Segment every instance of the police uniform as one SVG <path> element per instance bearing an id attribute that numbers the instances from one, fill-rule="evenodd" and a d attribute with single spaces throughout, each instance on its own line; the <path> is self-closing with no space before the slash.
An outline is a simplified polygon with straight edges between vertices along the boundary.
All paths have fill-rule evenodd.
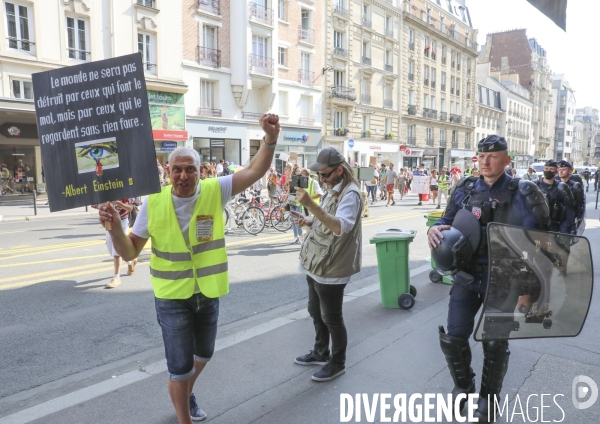
<path id="1" fill-rule="evenodd" d="M 439 329 L 440 346 L 446 358 L 455 386 L 453 395 L 475 392 L 475 375 L 471 367 L 471 354 L 469 340 L 474 328 L 474 319 L 484 300 L 487 288 L 488 272 L 487 243 L 486 226 L 490 221 L 515 225 L 529 229 L 547 229 L 548 211 L 544 197 L 537 185 L 530 181 L 515 179 L 503 172 L 496 182 L 490 188 L 482 177 L 465 177 L 458 182 L 443 216 L 435 225 L 452 225 L 455 217 L 462 208 L 469 211 L 479 220 L 481 236 L 478 245 L 470 259 L 462 270 L 474 277 L 471 282 L 455 280 L 450 292 L 447 326 L 447 334 L 441 325 Z M 488 408 L 487 401 L 488 395 L 499 395 L 508 365 L 508 341 L 504 340 L 483 341 L 484 363 L 479 402 L 475 416 L 486 423 Z M 492 134 L 478 143 L 478 152 L 507 151 L 507 141 L 503 138 Z"/>
<path id="2" fill-rule="evenodd" d="M 585 223 L 586 197 L 581 178 L 577 175 L 572 174 L 569 179 L 565 182 L 572 192 L 574 199 L 574 209 L 576 221 L 577 231 L 578 234 L 582 234 Z M 564 160 L 562 160 L 557 163 L 559 168 L 567 167 L 573 170 L 572 164 Z M 560 177 L 556 176 L 555 179 L 561 181 Z"/>
<path id="3" fill-rule="evenodd" d="M 544 171 L 544 178 L 547 180 L 553 180 L 552 184 L 547 184 L 542 177 L 535 182 L 544 195 L 549 208 L 550 221 L 548 231 L 559 232 L 569 234 L 575 234 L 577 230 L 575 219 L 574 200 L 573 194 L 567 184 L 555 180 L 556 173 L 549 171 Z M 549 160 L 544 165 L 548 167 L 558 167 L 557 161 Z"/>

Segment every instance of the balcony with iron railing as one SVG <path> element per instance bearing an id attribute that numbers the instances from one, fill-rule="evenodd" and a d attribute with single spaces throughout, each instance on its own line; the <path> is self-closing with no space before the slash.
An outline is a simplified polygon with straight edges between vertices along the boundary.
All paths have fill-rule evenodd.
<path id="1" fill-rule="evenodd" d="M 462 120 L 462 119 L 461 115 L 454 114 L 450 114 L 450 122 L 452 122 L 460 124 Z"/>
<path id="2" fill-rule="evenodd" d="M 425 108 L 423 108 L 422 115 L 424 118 L 433 119 L 437 119 L 437 110 L 433 109 Z"/>
<path id="3" fill-rule="evenodd" d="M 200 116 L 221 117 L 223 112 L 219 109 L 205 108 L 199 108 L 197 110 L 197 114 Z"/>
<path id="4" fill-rule="evenodd" d="M 370 105 L 371 103 L 371 95 L 369 94 L 362 94 L 361 97 L 361 103 L 363 104 Z"/>
<path id="5" fill-rule="evenodd" d="M 390 38 L 393 38 L 393 29 L 386 28 L 385 31 L 385 35 Z"/>
<path id="6" fill-rule="evenodd" d="M 429 85 L 429 80 L 426 76 L 424 79 L 424 85 L 427 86 Z"/>
<path id="7" fill-rule="evenodd" d="M 221 51 L 219 50 L 209 48 L 201 46 L 197 46 L 197 53 L 196 58 L 197 62 L 201 65 L 207 66 L 215 68 L 220 68 L 221 64 Z"/>
<path id="8" fill-rule="evenodd" d="M 155 9 L 155 0 L 137 0 L 136 3 L 136 4 L 147 7 Z"/>
<path id="9" fill-rule="evenodd" d="M 451 148 L 453 149 L 457 149 L 459 147 L 459 143 L 455 141 L 454 140 L 451 144 Z"/>
<path id="10" fill-rule="evenodd" d="M 408 80 L 410 81 L 414 81 L 414 73 L 409 73 L 408 76 Z"/>
<path id="11" fill-rule="evenodd" d="M 424 55 L 425 57 L 429 57 L 430 53 L 430 48 L 428 45 L 424 50 Z"/>
<path id="12" fill-rule="evenodd" d="M 472 118 L 470 117 L 466 117 L 465 121 L 465 125 L 470 126 L 472 126 Z"/>
<path id="13" fill-rule="evenodd" d="M 298 82 L 303 85 L 307 85 L 312 86 L 312 84 L 314 80 L 314 72 L 306 70 L 302 69 L 298 70 Z"/>
<path id="14" fill-rule="evenodd" d="M 441 58 L 441 62 L 443 66 L 444 65 L 446 64 L 446 57 L 444 54 Z"/>
<path id="15" fill-rule="evenodd" d="M 431 147 L 433 147 L 435 143 L 434 139 L 426 139 L 425 142 L 426 146 Z"/>
<path id="16" fill-rule="evenodd" d="M 442 121 L 446 121 L 447 119 L 447 112 L 440 112 L 440 120 Z"/>
<path id="17" fill-rule="evenodd" d="M 412 137 L 410 136 L 406 138 L 406 144 L 410 146 L 415 146 L 416 144 L 416 137 Z"/>
<path id="18" fill-rule="evenodd" d="M 304 26 L 299 26 L 298 29 L 298 36 L 300 41 L 309 44 L 314 44 L 314 36 L 315 32 L 314 29 L 308 28 L 302 27 Z"/>
<path id="19" fill-rule="evenodd" d="M 15 37 L 9 37 L 6 37 L 8 41 L 8 46 L 10 49 L 14 49 L 29 53 L 34 54 L 33 47 L 36 44 L 30 40 L 26 39 L 19 39 Z"/>
<path id="20" fill-rule="evenodd" d="M 461 69 L 461 62 L 459 61 L 457 61 L 456 68 L 459 72 Z"/>
<path id="21" fill-rule="evenodd" d="M 218 15 L 220 15 L 220 0 L 199 0 L 198 3 L 198 8 L 205 11 Z"/>
<path id="22" fill-rule="evenodd" d="M 439 143 L 439 147 L 441 148 L 445 148 L 447 147 L 447 143 L 446 140 L 440 140 Z"/>
<path id="23" fill-rule="evenodd" d="M 443 84 L 442 82 L 440 89 L 441 87 L 441 91 L 444 92 L 446 91 L 446 84 Z"/>
<path id="24" fill-rule="evenodd" d="M 436 52 L 432 51 L 431 54 L 431 59 L 435 61 L 436 59 Z"/>
<path id="25" fill-rule="evenodd" d="M 409 50 L 414 51 L 415 49 L 415 45 L 414 40 L 413 42 L 409 42 Z"/>
<path id="26" fill-rule="evenodd" d="M 350 16 L 349 10 L 337 5 L 334 8 L 334 14 L 336 14 L 345 18 L 349 18 Z"/>
<path id="27" fill-rule="evenodd" d="M 144 72 L 152 74 L 155 74 L 156 72 L 156 66 L 158 66 L 154 63 L 147 62 L 143 62 L 143 66 Z"/>
<path id="28" fill-rule="evenodd" d="M 249 54 L 249 68 L 250 72 L 253 72 L 269 76 L 273 76 L 274 62 L 272 58 L 268 58 L 260 55 Z"/>
<path id="29" fill-rule="evenodd" d="M 362 56 L 362 62 L 363 64 L 371 66 L 372 62 L 371 58 L 366 56 Z"/>
<path id="30" fill-rule="evenodd" d="M 454 87 L 450 87 L 450 94 L 454 94 L 455 90 L 455 88 Z"/>
<path id="31" fill-rule="evenodd" d="M 308 118 L 299 118 L 299 124 L 302 125 L 313 125 L 314 123 L 314 119 Z"/>
<path id="32" fill-rule="evenodd" d="M 436 88 L 436 82 L 435 80 L 431 80 L 431 88 Z"/>
<path id="33" fill-rule="evenodd" d="M 365 130 L 361 132 L 361 137 L 364 138 L 370 138 L 372 134 L 372 131 L 370 130 Z"/>
<path id="34" fill-rule="evenodd" d="M 254 2 L 249 2 L 249 9 L 250 21 L 268 25 L 273 27 L 273 15 L 274 17 L 273 9 L 266 8 Z"/>
<path id="35" fill-rule="evenodd" d="M 471 148 L 471 142 L 469 141 L 470 142 L 465 141 L 465 150 L 470 150 Z"/>
<path id="36" fill-rule="evenodd" d="M 408 105 L 407 111 L 408 115 L 416 115 L 417 111 L 417 109 L 416 105 Z"/>
<path id="37" fill-rule="evenodd" d="M 372 28 L 372 21 L 368 19 L 366 18 L 368 17 L 363 17 L 362 20 L 363 27 L 364 26 L 368 28 Z"/>
<path id="38" fill-rule="evenodd" d="M 73 49 L 69 48 L 67 50 L 69 59 L 74 59 L 82 61 L 88 61 L 90 60 L 89 56 L 92 53 L 84 50 Z M 155 66 L 157 65 L 155 64 L 149 64 Z"/>
<path id="39" fill-rule="evenodd" d="M 387 109 L 393 109 L 393 100 L 391 99 L 384 99 L 383 102 L 383 107 Z"/>
<path id="40" fill-rule="evenodd" d="M 393 72 L 393 65 L 387 64 L 385 64 L 385 71 L 389 72 Z"/>
<path id="41" fill-rule="evenodd" d="M 333 54 L 339 56 L 347 58 L 348 56 L 348 50 L 345 49 L 340 47 L 334 47 Z"/>
<path id="42" fill-rule="evenodd" d="M 460 96 L 460 88 L 457 88 L 456 91 L 456 96 Z"/>
<path id="43" fill-rule="evenodd" d="M 340 85 L 334 85 L 330 87 L 331 92 L 330 93 L 330 97 L 354 102 L 357 98 L 354 88 Z"/>

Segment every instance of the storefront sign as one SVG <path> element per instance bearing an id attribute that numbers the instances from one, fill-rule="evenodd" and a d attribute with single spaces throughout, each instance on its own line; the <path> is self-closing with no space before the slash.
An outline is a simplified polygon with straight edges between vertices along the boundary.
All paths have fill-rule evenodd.
<path id="1" fill-rule="evenodd" d="M 408 149 L 407 148 L 404 152 L 404 156 L 407 157 L 422 157 L 424 152 L 423 150 L 419 150 L 413 149 L 414 150 Z"/>
<path id="2" fill-rule="evenodd" d="M 297 141 L 304 143 L 305 143 L 310 140 L 310 136 L 306 134 L 290 133 L 284 133 L 284 139 L 288 140 Z"/>
<path id="3" fill-rule="evenodd" d="M 188 131 L 160 130 L 153 130 L 152 132 L 154 140 L 170 140 L 187 141 L 188 137 Z"/>
<path id="4" fill-rule="evenodd" d="M 406 145 L 400 145 L 400 151 L 405 151 L 406 149 Z"/>
<path id="5" fill-rule="evenodd" d="M 209 132 L 218 134 L 222 134 L 227 132 L 227 127 L 223 126 L 209 126 L 208 129 Z"/>
<path id="6" fill-rule="evenodd" d="M 425 148 L 423 152 L 423 156 L 433 156 L 437 157 L 439 153 L 439 149 L 437 148 Z"/>
<path id="7" fill-rule="evenodd" d="M 20 139 L 27 138 L 38 139 L 37 126 L 34 124 L 20 124 L 6 123 L 0 126 L 0 134 L 8 138 L 18 138 Z"/>
<path id="8" fill-rule="evenodd" d="M 247 128 L 246 124 L 237 124 L 229 122 L 221 124 L 222 123 L 217 123 L 213 120 L 187 119 L 186 122 L 186 129 L 190 135 L 196 138 L 213 138 L 213 137 L 226 139 L 248 139 Z"/>
<path id="9" fill-rule="evenodd" d="M 475 156 L 475 151 L 471 150 L 463 150 L 454 149 L 450 150 L 450 157 L 455 158 L 471 158 L 471 157 Z"/>
<path id="10" fill-rule="evenodd" d="M 137 197 L 159 192 L 160 186 L 157 172 L 148 172 L 152 168 L 156 169 L 156 155 L 152 135 L 143 64 L 139 53 L 32 74 L 39 137 L 50 208 L 51 212 L 126 198 Z"/>
<path id="11" fill-rule="evenodd" d="M 381 146 L 379 145 L 370 145 L 369 148 L 371 150 L 382 150 Z"/>
<path id="12" fill-rule="evenodd" d="M 21 131 L 20 130 L 18 127 L 14 126 L 10 127 L 9 127 L 7 131 L 10 136 L 19 136 Z"/>
<path id="13" fill-rule="evenodd" d="M 162 144 L 162 149 L 171 149 L 173 150 L 177 148 L 177 142 L 171 142 L 163 141 Z"/>
<path id="14" fill-rule="evenodd" d="M 148 102 L 151 103 L 171 105 L 184 105 L 184 96 L 183 94 L 167 92 L 162 92 L 149 90 L 147 93 L 148 95 Z"/>

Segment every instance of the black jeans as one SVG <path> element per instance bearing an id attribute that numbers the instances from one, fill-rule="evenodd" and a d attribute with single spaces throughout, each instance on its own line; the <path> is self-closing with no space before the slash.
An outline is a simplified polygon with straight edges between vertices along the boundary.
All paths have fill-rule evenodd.
<path id="1" fill-rule="evenodd" d="M 315 354 L 321 357 L 330 357 L 329 341 L 331 335 L 331 354 L 330 363 L 337 367 L 345 367 L 347 340 L 347 333 L 343 318 L 342 311 L 344 291 L 346 284 L 321 284 L 317 282 L 308 275 L 307 280 L 309 293 L 308 300 L 308 311 L 313 320 L 316 333 L 314 348 Z"/>

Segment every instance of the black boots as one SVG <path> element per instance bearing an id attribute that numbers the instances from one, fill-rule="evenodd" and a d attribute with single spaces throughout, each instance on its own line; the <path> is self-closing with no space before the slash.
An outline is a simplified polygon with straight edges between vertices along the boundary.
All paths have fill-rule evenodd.
<path id="1" fill-rule="evenodd" d="M 469 342 L 464 339 L 447 335 L 444 330 L 443 326 L 439 326 L 439 333 L 440 347 L 446 358 L 448 366 L 455 386 L 452 392 L 452 398 L 454 399 L 461 393 L 467 394 L 475 392 L 475 375 L 470 365 L 472 357 Z M 460 409 L 461 411 L 466 401 L 466 399 L 461 402 Z"/>
<path id="2" fill-rule="evenodd" d="M 508 341 L 503 340 L 499 341 L 493 341 L 483 342 L 484 359 L 481 388 L 477 408 L 473 415 L 481 422 L 495 422 L 495 415 L 494 399 L 496 398 L 500 402 L 499 396 L 501 391 L 503 381 L 507 371 L 510 352 L 508 348 Z M 488 394 L 489 398 L 490 404 L 488 404 Z"/>

